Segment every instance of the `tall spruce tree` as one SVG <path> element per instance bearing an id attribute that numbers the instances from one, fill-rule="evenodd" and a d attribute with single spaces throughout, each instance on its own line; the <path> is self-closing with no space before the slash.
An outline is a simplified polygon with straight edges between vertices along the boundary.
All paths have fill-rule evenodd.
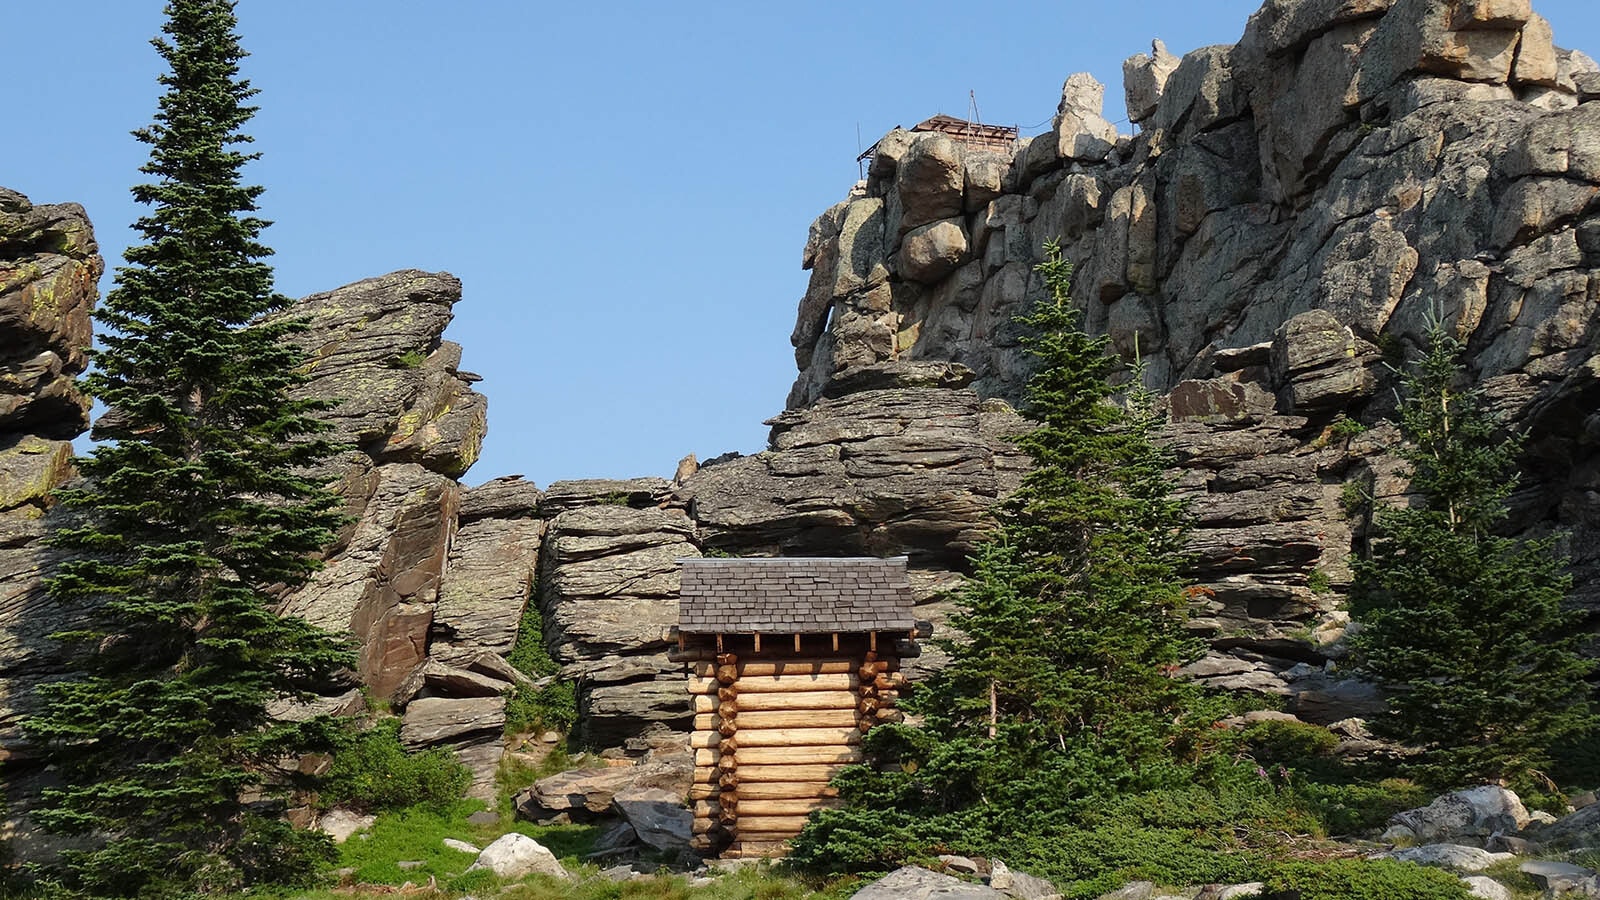
<path id="1" fill-rule="evenodd" d="M 882 766 L 852 770 L 839 779 L 846 809 L 821 813 L 797 842 L 795 858 L 804 865 L 833 870 L 869 869 L 895 863 L 943 842 L 981 852 L 1051 822 L 1055 827 L 1113 794 L 1189 782 L 1184 759 L 1212 721 L 1195 688 L 1172 674 L 1201 650 L 1186 634 L 1187 602 L 1179 568 L 1188 518 L 1183 503 L 1173 498 L 1149 393 L 1135 380 L 1120 404 L 1111 380 L 1118 367 L 1107 338 L 1085 334 L 1068 297 L 1072 269 L 1052 243 L 1039 271 L 1048 293 L 1021 322 L 1035 367 L 1022 412 L 1036 426 L 1016 440 L 1034 463 L 1019 489 L 1000 509 L 998 533 L 973 556 L 973 572 L 949 624 L 962 636 L 938 642 L 951 655 L 948 665 L 917 690 L 908 705 L 922 724 L 874 729 L 865 744 Z"/>
<path id="2" fill-rule="evenodd" d="M 130 249 L 97 319 L 108 328 L 85 387 L 110 410 L 98 423 L 102 442 L 79 464 L 86 481 L 58 495 L 76 518 L 53 537 L 70 555 L 48 586 L 54 595 L 98 605 L 85 627 L 58 635 L 75 654 L 77 676 L 41 690 L 41 711 L 26 724 L 57 765 L 63 785 L 48 795 L 38 819 L 52 831 L 103 836 L 102 848 L 67 854 L 68 881 L 94 897 L 154 894 L 172 887 L 209 892 L 310 870 L 305 854 L 321 852 L 317 842 L 291 831 L 262 800 L 282 789 L 268 773 L 284 754 L 324 748 L 332 735 L 330 722 L 274 722 L 267 705 L 326 685 L 349 657 L 332 637 L 302 620 L 274 614 L 274 592 L 304 584 L 342 519 L 336 497 L 302 473 L 336 449 L 321 437 L 316 403 L 289 398 L 301 380 L 302 354 L 284 340 L 295 323 L 259 320 L 289 302 L 274 291 L 255 203 L 263 188 L 243 184 L 240 170 L 257 155 L 239 151 L 254 89 L 239 75 L 240 49 L 231 0 L 171 0 L 157 49 L 170 67 L 154 124 L 133 134 L 152 149 L 142 171 L 152 179 L 131 191 L 151 211 L 135 223 L 145 242 Z"/>
<path id="3" fill-rule="evenodd" d="M 1478 390 L 1463 386 L 1463 345 L 1437 322 L 1429 328 L 1427 352 L 1405 372 L 1398 424 L 1406 443 L 1398 452 L 1410 465 L 1411 487 L 1421 503 L 1379 511 L 1370 555 L 1357 563 L 1351 605 L 1363 628 L 1354 640 L 1362 669 L 1389 690 L 1388 713 L 1374 723 L 1382 733 L 1422 748 L 1417 771 L 1440 785 L 1510 779 L 1545 766 L 1553 743 L 1595 726 L 1584 678 L 1593 665 L 1580 655 L 1576 613 L 1562 608 L 1571 583 L 1553 539 L 1517 540 L 1495 534 L 1508 517 L 1506 501 L 1517 483 L 1516 462 L 1522 440 L 1506 436 Z"/>
<path id="4" fill-rule="evenodd" d="M 1194 696 L 1192 687 L 1171 677 L 1171 670 L 1199 652 L 1185 630 L 1187 604 L 1178 570 L 1187 517 L 1182 503 L 1171 497 L 1165 455 L 1153 437 L 1157 423 L 1137 365 L 1125 404 L 1115 403 L 1112 378 L 1118 367 L 1106 337 L 1091 337 L 1080 327 L 1069 297 L 1071 267 L 1052 243 L 1038 269 L 1049 295 L 1019 322 L 1026 328 L 1025 347 L 1035 363 L 1022 412 L 1036 426 L 1016 440 L 1034 464 L 1016 493 L 1003 505 L 998 543 L 975 558 L 975 577 L 952 624 L 970 639 L 950 645 L 952 664 L 926 693 L 942 724 L 970 733 L 1024 725 L 1029 740 L 1060 749 L 1089 743 L 1103 756 L 1135 768 L 1143 761 L 1166 757 Z"/>

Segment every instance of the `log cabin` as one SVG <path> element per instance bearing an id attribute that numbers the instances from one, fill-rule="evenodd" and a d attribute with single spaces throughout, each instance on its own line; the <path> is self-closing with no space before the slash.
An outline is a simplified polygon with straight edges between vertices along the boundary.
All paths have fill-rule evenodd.
<path id="1" fill-rule="evenodd" d="M 696 767 L 690 799 L 694 812 L 694 849 L 703 854 L 734 858 L 782 856 L 811 813 L 839 802 L 830 781 L 843 767 L 862 761 L 861 740 L 876 725 L 901 719 L 895 705 L 903 681 L 899 659 L 914 652 L 918 631 L 905 557 L 886 558 L 695 558 L 682 560 L 677 658 L 685 660 L 695 713 L 692 737 Z"/>

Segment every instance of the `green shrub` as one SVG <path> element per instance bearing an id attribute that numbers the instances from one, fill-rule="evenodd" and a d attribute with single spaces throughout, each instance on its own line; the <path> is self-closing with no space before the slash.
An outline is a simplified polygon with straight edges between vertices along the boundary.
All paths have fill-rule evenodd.
<path id="1" fill-rule="evenodd" d="M 1316 569 L 1308 576 L 1307 583 L 1307 588 L 1313 592 L 1319 594 L 1324 594 L 1332 591 L 1332 583 L 1330 578 L 1324 570 Z"/>
<path id="2" fill-rule="evenodd" d="M 1323 823 L 1326 833 L 1334 835 L 1355 834 L 1380 829 L 1395 813 L 1425 805 L 1434 796 L 1423 787 L 1408 780 L 1391 778 L 1375 783 L 1332 784 L 1310 781 L 1296 785 L 1299 802 Z"/>
<path id="3" fill-rule="evenodd" d="M 419 753 L 408 753 L 399 742 L 399 719 L 385 719 L 366 731 L 352 736 L 335 752 L 333 764 L 320 793 L 324 804 L 349 806 L 369 810 L 392 809 L 420 805 L 442 810 L 460 799 L 471 782 L 471 773 L 447 749 L 433 749 Z"/>
<path id="4" fill-rule="evenodd" d="M 577 723 L 576 687 L 572 682 L 556 680 L 541 689 L 518 686 L 508 695 L 506 713 L 506 735 L 519 734 L 537 730 L 553 730 L 566 734 Z M 530 600 L 523 613 L 516 641 L 506 660 L 519 671 L 533 679 L 558 676 L 560 666 L 550 655 L 544 643 L 542 615 L 536 603 Z"/>
<path id="5" fill-rule="evenodd" d="M 1267 720 L 1246 728 L 1242 736 L 1253 757 L 1260 763 L 1294 765 L 1312 758 L 1326 756 L 1338 743 L 1338 737 L 1325 727 L 1296 721 Z"/>
<path id="6" fill-rule="evenodd" d="M 520 734 L 542 730 L 553 730 L 566 734 L 576 724 L 577 716 L 575 686 L 570 682 L 555 681 L 540 690 L 518 685 L 507 697 L 505 734 Z"/>
<path id="7" fill-rule="evenodd" d="M 1338 859 L 1325 861 L 1280 863 L 1272 867 L 1265 880 L 1264 896 L 1280 894 L 1296 896 L 1301 900 L 1462 900 L 1471 896 L 1463 882 L 1456 876 L 1441 870 L 1388 860 L 1370 861 L 1354 859 Z"/>
<path id="8" fill-rule="evenodd" d="M 1350 418 L 1341 412 L 1334 418 L 1329 427 L 1329 432 L 1332 437 L 1339 438 L 1347 438 L 1359 435 L 1367 431 L 1368 427 L 1356 420 Z"/>

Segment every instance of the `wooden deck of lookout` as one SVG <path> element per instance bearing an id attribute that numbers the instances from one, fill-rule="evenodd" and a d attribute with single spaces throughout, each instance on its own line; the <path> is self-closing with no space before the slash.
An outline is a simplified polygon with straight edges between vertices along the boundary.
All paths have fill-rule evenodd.
<path id="1" fill-rule="evenodd" d="M 799 558 L 685 559 L 680 598 L 679 656 L 690 663 L 688 686 L 694 701 L 695 776 L 691 796 L 694 812 L 694 850 L 736 858 L 782 855 L 811 812 L 838 802 L 829 781 L 845 766 L 861 761 L 860 738 L 878 723 L 900 719 L 894 707 L 902 683 L 896 642 L 914 636 L 915 623 L 905 557 L 890 559 L 817 559 Z"/>

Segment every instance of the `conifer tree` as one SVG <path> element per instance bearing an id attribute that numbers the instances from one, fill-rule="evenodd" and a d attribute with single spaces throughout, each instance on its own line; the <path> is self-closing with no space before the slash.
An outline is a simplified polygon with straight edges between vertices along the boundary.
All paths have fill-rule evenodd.
<path id="1" fill-rule="evenodd" d="M 885 866 L 943 843 L 982 848 L 1050 824 L 1058 827 L 1096 801 L 1121 793 L 1187 782 L 1194 772 L 1183 767 L 1199 733 L 1212 723 L 1195 688 L 1172 674 L 1201 650 L 1185 631 L 1187 603 L 1179 570 L 1187 519 L 1183 502 L 1172 498 L 1150 393 L 1136 380 L 1118 404 L 1108 338 L 1085 334 L 1068 297 L 1071 269 L 1053 243 L 1038 268 L 1048 295 L 1021 321 L 1035 366 L 1022 412 L 1036 427 L 1015 439 L 1034 463 L 1018 491 L 1001 506 L 998 533 L 972 556 L 973 571 L 949 624 L 961 637 L 937 641 L 951 661 L 909 698 L 908 709 L 922 718 L 921 725 L 876 727 L 864 743 L 879 766 L 851 769 L 838 780 L 847 808 L 820 813 L 797 841 L 794 858 L 803 865 L 834 871 Z"/>
<path id="2" fill-rule="evenodd" d="M 1440 785 L 1514 778 L 1546 765 L 1551 744 L 1594 726 L 1583 678 L 1593 665 L 1580 655 L 1576 614 L 1562 607 L 1571 583 L 1553 539 L 1515 540 L 1496 533 L 1508 516 L 1506 500 L 1515 487 L 1520 438 L 1505 436 L 1479 390 L 1463 387 L 1462 344 L 1436 321 L 1429 330 L 1427 352 L 1404 374 L 1399 426 L 1406 443 L 1398 452 L 1410 465 L 1411 487 L 1421 505 L 1390 507 L 1377 514 L 1371 554 L 1357 563 L 1352 598 L 1354 613 L 1363 626 L 1355 641 L 1363 670 L 1389 690 L 1388 714 L 1374 723 L 1381 733 L 1422 748 L 1418 772 Z"/>
<path id="3" fill-rule="evenodd" d="M 1171 677 L 1172 670 L 1199 653 L 1184 629 L 1187 605 L 1178 571 L 1186 522 L 1184 505 L 1170 496 L 1165 454 L 1154 439 L 1158 420 L 1136 364 L 1126 403 L 1114 403 L 1116 359 L 1108 353 L 1109 339 L 1084 333 L 1069 299 L 1071 267 L 1052 243 L 1038 269 L 1049 295 L 1020 321 L 1027 328 L 1026 348 L 1036 363 L 1022 411 L 1036 426 L 1016 440 L 1034 465 L 1002 510 L 999 544 L 977 557 L 973 584 L 953 624 L 971 640 L 952 646 L 953 665 L 929 687 L 932 707 L 987 714 L 984 694 L 993 693 L 993 724 L 1029 722 L 1033 740 L 1061 749 L 1088 741 L 1102 754 L 1131 764 L 1166 756 L 1195 696 L 1192 687 Z M 962 715 L 968 727 L 988 728 L 982 716 Z"/>
<path id="4" fill-rule="evenodd" d="M 274 593 L 304 584 L 342 519 L 336 497 L 302 473 L 336 449 L 321 437 L 315 402 L 289 399 L 289 390 L 303 380 L 301 354 L 284 340 L 295 323 L 260 320 L 289 302 L 274 291 L 256 201 L 263 188 L 243 184 L 241 169 L 256 156 L 240 151 L 254 89 L 239 75 L 240 49 L 232 0 L 171 0 L 157 49 L 169 66 L 154 124 L 133 134 L 150 148 L 146 182 L 131 191 L 150 211 L 135 223 L 145 241 L 131 249 L 97 318 L 109 330 L 84 385 L 110 409 L 97 426 L 103 442 L 79 463 L 85 482 L 58 495 L 74 518 L 53 540 L 71 553 L 48 586 L 54 595 L 97 605 L 82 629 L 57 635 L 75 653 L 76 677 L 46 686 L 28 730 L 47 746 L 64 784 L 46 796 L 40 821 L 55 832 L 102 836 L 103 847 L 67 855 L 69 883 L 92 896 L 131 896 L 168 890 L 229 890 L 251 881 L 311 872 L 307 854 L 324 853 L 325 843 L 291 831 L 264 802 L 278 789 L 267 773 L 284 754 L 324 748 L 332 736 L 330 722 L 287 723 L 268 717 L 269 702 L 307 696 L 350 661 L 334 638 L 302 620 L 274 614 Z"/>

